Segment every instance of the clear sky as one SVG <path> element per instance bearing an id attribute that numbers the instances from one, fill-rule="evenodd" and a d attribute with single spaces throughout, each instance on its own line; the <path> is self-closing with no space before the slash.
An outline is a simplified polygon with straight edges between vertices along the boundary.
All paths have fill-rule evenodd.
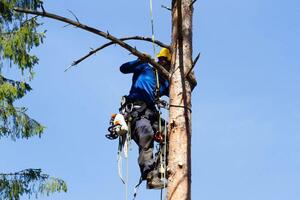
<path id="1" fill-rule="evenodd" d="M 192 180 L 192 199 L 203 200 L 285 200 L 298 200 L 300 196 L 300 97 L 299 93 L 300 77 L 299 40 L 300 30 L 300 2 L 296 0 L 281 1 L 277 0 L 199 0 L 195 3 L 194 22 L 194 57 L 201 51 L 201 57 L 196 67 L 197 87 L 193 93 Z M 62 23 L 43 18 L 44 28 L 48 30 L 44 45 L 34 50 L 41 60 L 36 69 L 36 77 L 31 84 L 34 90 L 17 104 L 29 106 L 29 114 L 47 127 L 42 139 L 34 138 L 14 142 L 7 139 L 0 140 L 0 151 L 4 153 L 0 161 L 0 172 L 16 171 L 28 168 L 42 168 L 45 173 L 64 179 L 68 184 L 69 191 L 65 194 L 57 194 L 40 199 L 67 200 L 100 199 L 125 199 L 125 189 L 117 175 L 117 142 L 107 140 L 104 136 L 107 132 L 108 123 L 111 114 L 117 112 L 120 97 L 129 91 L 131 76 L 119 73 L 119 67 L 122 63 L 135 59 L 124 50 L 116 46 L 109 47 L 67 72 L 63 70 L 76 59 L 87 53 L 90 48 L 95 48 L 106 42 L 105 39 L 73 27 L 64 27 Z M 45 3 L 45 10 L 72 18 L 67 9 L 72 10 L 81 22 L 120 37 L 139 35 L 151 36 L 149 1 L 134 0 L 126 1 L 81 1 L 77 0 L 49 1 Z M 170 1 L 154 1 L 155 38 L 166 43 L 170 43 L 170 13 L 160 5 L 169 6 Z M 129 199 L 131 199 L 134 186 L 138 180 L 137 155 L 136 146 L 133 142 L 129 160 L 130 170 Z M 150 200 L 161 198 L 159 191 L 145 190 L 145 183 L 140 188 L 137 199 Z M 136 41 L 130 43 L 142 51 L 152 53 L 152 47 L 150 43 Z M 4 73 L 10 75 L 11 69 L 3 69 Z"/>

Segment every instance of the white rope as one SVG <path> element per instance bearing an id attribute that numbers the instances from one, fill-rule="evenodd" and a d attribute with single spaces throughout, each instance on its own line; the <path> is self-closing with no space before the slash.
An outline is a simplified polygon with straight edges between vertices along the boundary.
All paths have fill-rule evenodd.
<path id="1" fill-rule="evenodd" d="M 128 130 L 126 136 L 124 147 L 125 147 L 124 149 L 124 153 L 126 160 L 126 177 L 125 192 L 126 198 L 124 199 L 128 200 L 128 190 L 129 174 L 129 152 L 130 148 L 131 134 L 131 124 L 129 120 L 128 122 Z"/>
<path id="2" fill-rule="evenodd" d="M 119 138 L 118 153 L 117 160 L 118 170 L 118 174 L 123 184 L 125 184 L 125 181 L 122 174 L 122 158 L 123 160 L 122 155 L 122 140 L 120 136 Z"/>
<path id="3" fill-rule="evenodd" d="M 128 123 L 128 130 L 125 136 L 119 136 L 118 159 L 117 157 L 118 169 L 118 174 L 122 182 L 125 186 L 125 200 L 128 200 L 128 191 L 129 173 L 129 153 L 131 142 L 131 125 L 129 121 Z M 126 171 L 125 178 L 124 178 L 122 173 L 123 169 L 122 160 L 125 159 L 126 161 Z"/>

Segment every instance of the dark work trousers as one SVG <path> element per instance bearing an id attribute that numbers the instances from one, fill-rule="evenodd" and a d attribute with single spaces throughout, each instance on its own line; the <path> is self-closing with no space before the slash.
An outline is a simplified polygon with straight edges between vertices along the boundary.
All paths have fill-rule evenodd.
<path id="1" fill-rule="evenodd" d="M 142 179 L 146 179 L 147 174 L 154 169 L 155 163 L 153 156 L 153 150 L 154 142 L 153 138 L 155 131 L 152 126 L 155 120 L 155 110 L 147 108 L 135 121 L 133 125 L 133 129 L 132 136 L 134 140 L 139 147 L 139 152 L 138 163 L 140 168 Z"/>

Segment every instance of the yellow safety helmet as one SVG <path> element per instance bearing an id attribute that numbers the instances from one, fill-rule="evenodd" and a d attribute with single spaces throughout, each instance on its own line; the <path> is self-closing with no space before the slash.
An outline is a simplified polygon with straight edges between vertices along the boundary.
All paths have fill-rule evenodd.
<path id="1" fill-rule="evenodd" d="M 169 50 L 170 49 L 164 48 L 162 48 L 160 52 L 157 54 L 157 58 L 162 57 L 166 57 L 168 61 L 171 61 L 171 54 Z"/>

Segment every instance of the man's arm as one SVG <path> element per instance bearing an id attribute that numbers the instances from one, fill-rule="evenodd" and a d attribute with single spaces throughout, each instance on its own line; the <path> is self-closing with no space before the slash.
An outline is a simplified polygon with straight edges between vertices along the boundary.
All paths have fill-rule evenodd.
<path id="1" fill-rule="evenodd" d="M 125 74 L 132 73 L 136 72 L 141 70 L 143 66 L 142 64 L 145 63 L 145 62 L 138 59 L 133 61 L 125 63 L 124 64 L 120 66 L 120 71 Z"/>
<path id="2" fill-rule="evenodd" d="M 169 97 L 169 81 L 167 80 L 160 80 L 160 90 L 159 95 L 161 96 L 165 96 Z"/>

